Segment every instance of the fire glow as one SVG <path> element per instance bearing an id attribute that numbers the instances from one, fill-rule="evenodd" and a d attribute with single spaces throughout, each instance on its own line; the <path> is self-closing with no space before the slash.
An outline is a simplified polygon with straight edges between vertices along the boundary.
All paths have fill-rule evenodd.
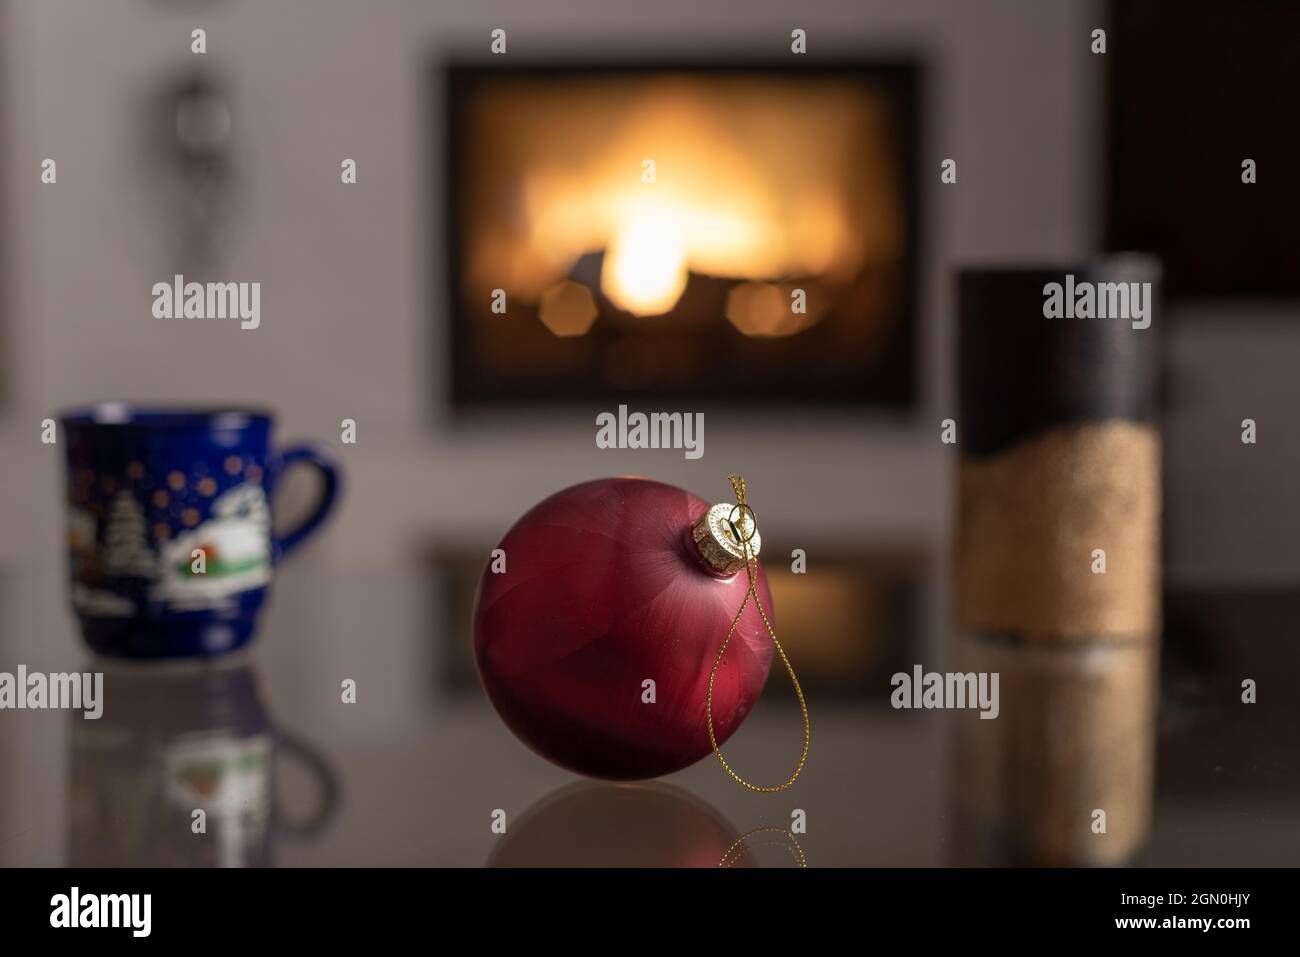
<path id="1" fill-rule="evenodd" d="M 470 286 L 485 296 L 502 287 L 513 301 L 537 307 L 541 321 L 556 335 L 584 335 L 601 310 L 595 299 L 572 288 L 576 283 L 633 317 L 661 316 L 677 309 L 695 275 L 736 283 L 726 298 L 725 317 L 745 335 L 789 336 L 815 322 L 828 303 L 868 267 L 892 268 L 904 255 L 903 212 L 889 150 L 888 120 L 883 102 L 865 87 L 834 78 L 773 79 L 760 74 L 713 77 L 669 74 L 655 77 L 605 76 L 600 80 L 560 79 L 537 85 L 486 82 L 467 112 L 477 162 L 468 179 L 466 274 Z M 788 289 L 795 285 L 812 288 L 807 314 L 792 313 Z"/>

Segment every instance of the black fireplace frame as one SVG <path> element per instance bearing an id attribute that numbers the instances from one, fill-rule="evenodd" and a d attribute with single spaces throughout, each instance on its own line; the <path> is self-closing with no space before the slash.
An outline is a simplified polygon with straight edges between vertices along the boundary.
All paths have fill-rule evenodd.
<path id="1" fill-rule="evenodd" d="M 537 61 L 488 57 L 437 59 L 433 65 L 435 89 L 440 86 L 444 94 L 435 111 L 431 135 L 443 161 L 442 190 L 431 189 L 432 220 L 443 241 L 441 289 L 434 292 L 432 303 L 444 310 L 443 325 L 449 342 L 446 383 L 436 401 L 455 412 L 550 407 L 582 407 L 611 402 L 687 402 L 699 407 L 717 403 L 791 409 L 846 408 L 900 415 L 918 414 L 925 395 L 922 382 L 920 288 L 923 215 L 921 197 L 923 70 L 916 58 L 895 58 L 807 61 L 803 57 L 717 60 L 652 58 L 640 55 L 620 60 L 585 60 L 580 56 Z M 508 395 L 477 380 L 470 352 L 471 320 L 461 315 L 462 291 L 461 225 L 464 207 L 458 186 L 465 166 L 458 132 L 463 130 L 468 91 L 483 78 L 560 78 L 667 74 L 736 75 L 854 78 L 885 94 L 893 112 L 906 232 L 897 311 L 886 347 L 862 369 L 856 381 L 825 381 L 815 369 L 794 368 L 777 389 L 758 393 L 722 387 L 674 391 L 656 389 L 612 390 L 597 381 L 563 390 L 511 390 Z M 780 348 L 780 339 L 754 341 Z"/>

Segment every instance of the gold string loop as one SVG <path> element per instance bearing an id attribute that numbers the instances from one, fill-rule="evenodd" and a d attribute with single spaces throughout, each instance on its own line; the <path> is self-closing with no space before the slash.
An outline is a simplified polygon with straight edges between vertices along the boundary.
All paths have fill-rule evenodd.
<path id="1" fill-rule="evenodd" d="M 724 853 L 717 866 L 721 868 L 732 868 L 739 851 L 750 848 L 751 838 L 760 833 L 773 833 L 781 836 L 781 841 L 765 841 L 760 844 L 771 846 L 784 846 L 791 854 L 797 867 L 807 868 L 806 858 L 800 844 L 787 828 L 769 825 L 756 828 L 740 836 Z"/>
<path id="2" fill-rule="evenodd" d="M 750 544 L 757 530 L 756 515 L 746 502 L 746 487 L 743 478 L 734 475 L 729 477 L 737 502 L 729 516 L 729 524 L 744 554 L 748 586 L 745 596 L 720 647 L 709 675 L 706 698 L 706 715 L 708 732 L 714 753 L 728 775 L 745 788 L 759 793 L 774 793 L 782 791 L 792 786 L 805 765 L 810 746 L 810 725 L 807 705 L 794 669 L 763 608 L 756 589 L 758 562 Z M 753 784 L 741 777 L 729 764 L 723 755 L 717 740 L 712 713 L 712 700 L 716 674 L 731 640 L 751 597 L 778 654 L 791 679 L 801 712 L 803 735 L 801 753 L 795 768 L 787 781 L 777 786 L 761 786 Z M 747 512 L 750 520 L 747 527 L 744 520 Z"/>

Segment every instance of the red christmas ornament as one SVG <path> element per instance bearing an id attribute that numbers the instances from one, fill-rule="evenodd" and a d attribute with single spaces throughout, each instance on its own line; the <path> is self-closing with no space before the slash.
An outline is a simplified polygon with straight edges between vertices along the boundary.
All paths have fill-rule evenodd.
<path id="1" fill-rule="evenodd" d="M 742 548 L 731 534 L 728 517 L 743 524 L 750 519 L 730 505 L 713 506 L 684 490 L 646 479 L 611 478 L 576 485 L 552 495 L 525 514 L 504 537 L 505 571 L 494 572 L 491 562 L 480 580 L 474 616 L 475 648 L 480 678 L 499 715 L 522 741 L 551 761 L 579 773 L 606 779 L 642 779 L 673 773 L 712 752 L 705 716 L 706 688 L 718 651 L 749 589 Z M 740 726 L 764 687 L 773 655 L 773 643 L 751 598 L 713 679 L 712 718 L 719 746 Z M 755 586 L 769 620 L 775 622 L 766 578 L 758 568 Z M 756 555 L 762 541 L 749 523 L 750 546 Z"/>

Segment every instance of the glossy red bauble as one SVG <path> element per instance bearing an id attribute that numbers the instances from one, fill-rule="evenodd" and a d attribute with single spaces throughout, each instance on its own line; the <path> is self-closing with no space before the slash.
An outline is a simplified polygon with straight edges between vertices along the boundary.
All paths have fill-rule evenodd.
<path id="1" fill-rule="evenodd" d="M 573 771 L 605 779 L 639 779 L 669 774 L 711 753 L 704 712 L 709 671 L 749 585 L 744 572 L 722 578 L 704 561 L 691 538 L 692 527 L 708 511 L 709 503 L 683 490 L 647 479 L 613 478 L 579 484 L 552 495 L 524 515 L 501 541 L 506 571 L 494 572 L 490 562 L 481 579 L 474 614 L 474 641 L 479 673 L 490 700 L 511 730 L 536 752 Z M 762 691 L 774 649 L 751 599 L 715 677 L 712 712 L 719 745 L 737 729 Z M 770 593 L 760 568 L 756 590 L 774 623 Z"/>

